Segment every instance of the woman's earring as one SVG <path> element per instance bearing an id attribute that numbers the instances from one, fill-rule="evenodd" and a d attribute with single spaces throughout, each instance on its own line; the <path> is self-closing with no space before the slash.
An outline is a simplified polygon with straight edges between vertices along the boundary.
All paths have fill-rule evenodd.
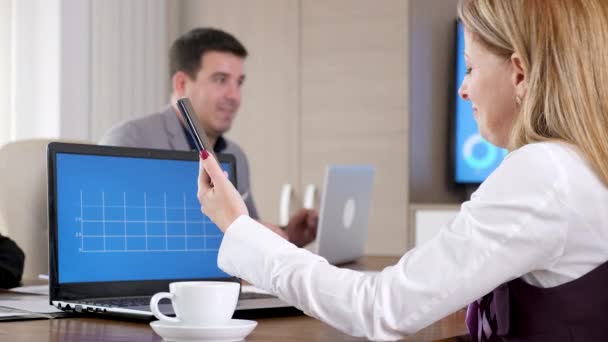
<path id="1" fill-rule="evenodd" d="M 521 106 L 522 100 L 521 96 L 520 95 L 516 95 L 515 98 L 515 100 L 517 107 Z"/>

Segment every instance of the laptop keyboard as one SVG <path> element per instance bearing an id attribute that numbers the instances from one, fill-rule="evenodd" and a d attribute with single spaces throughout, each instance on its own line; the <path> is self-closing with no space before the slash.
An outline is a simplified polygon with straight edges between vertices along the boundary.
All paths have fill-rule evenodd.
<path id="1" fill-rule="evenodd" d="M 253 292 L 241 292 L 240 296 L 239 297 L 240 300 L 262 299 L 272 298 L 276 298 L 277 297 L 270 294 L 259 293 Z"/>
<path id="2" fill-rule="evenodd" d="M 114 298 L 106 298 L 77 301 L 77 303 L 96 306 L 107 307 L 111 308 L 114 307 L 130 307 L 145 306 L 149 305 L 151 297 L 147 296 L 140 297 Z M 259 293 L 253 292 L 242 292 L 239 297 L 240 300 L 262 299 L 273 298 L 277 298 L 270 294 Z"/>
<path id="3" fill-rule="evenodd" d="M 149 305 L 151 297 L 147 296 L 139 297 L 115 298 L 106 298 L 90 300 L 85 300 L 79 301 L 76 303 L 106 307 L 132 307 L 136 306 Z"/>

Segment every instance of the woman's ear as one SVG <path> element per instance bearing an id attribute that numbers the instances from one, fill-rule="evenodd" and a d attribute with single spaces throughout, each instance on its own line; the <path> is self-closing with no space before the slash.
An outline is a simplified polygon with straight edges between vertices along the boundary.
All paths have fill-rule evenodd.
<path id="1" fill-rule="evenodd" d="M 512 81 L 515 88 L 515 93 L 518 98 L 522 98 L 525 96 L 527 89 L 527 81 L 525 69 L 520 55 L 516 53 L 511 54 L 512 77 Z"/>

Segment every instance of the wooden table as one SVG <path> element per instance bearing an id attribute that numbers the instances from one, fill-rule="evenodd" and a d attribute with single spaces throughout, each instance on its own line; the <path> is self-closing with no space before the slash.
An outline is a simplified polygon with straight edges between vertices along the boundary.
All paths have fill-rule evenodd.
<path id="1" fill-rule="evenodd" d="M 59 318 L 48 320 L 35 320 L 0 322 L 0 341 L 50 341 L 54 342 L 59 341 L 163 341 L 160 337 L 153 332 L 147 323 L 123 321 L 103 318 L 75 317 L 73 318 Z M 258 325 L 254 331 L 248 336 L 247 341 L 361 341 L 362 339 L 352 337 L 342 333 L 326 324 L 312 318 L 303 316 L 281 317 L 257 319 Z M 465 311 L 461 310 L 405 339 L 407 341 L 431 341 L 444 339 L 448 341 L 468 341 L 466 327 L 464 323 Z M 380 269 L 396 261 L 396 257 L 364 257 L 356 267 L 368 269 Z"/>

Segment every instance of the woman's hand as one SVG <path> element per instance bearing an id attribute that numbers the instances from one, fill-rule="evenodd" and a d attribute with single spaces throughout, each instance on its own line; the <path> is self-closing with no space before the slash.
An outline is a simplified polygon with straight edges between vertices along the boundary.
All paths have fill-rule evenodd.
<path id="1" fill-rule="evenodd" d="M 239 193 L 234 187 L 214 157 L 206 151 L 200 152 L 200 165 L 198 183 L 198 191 L 197 196 L 201 205 L 202 212 L 210 218 L 223 232 L 241 215 L 248 215 L 248 211 L 246 206 Z"/>

